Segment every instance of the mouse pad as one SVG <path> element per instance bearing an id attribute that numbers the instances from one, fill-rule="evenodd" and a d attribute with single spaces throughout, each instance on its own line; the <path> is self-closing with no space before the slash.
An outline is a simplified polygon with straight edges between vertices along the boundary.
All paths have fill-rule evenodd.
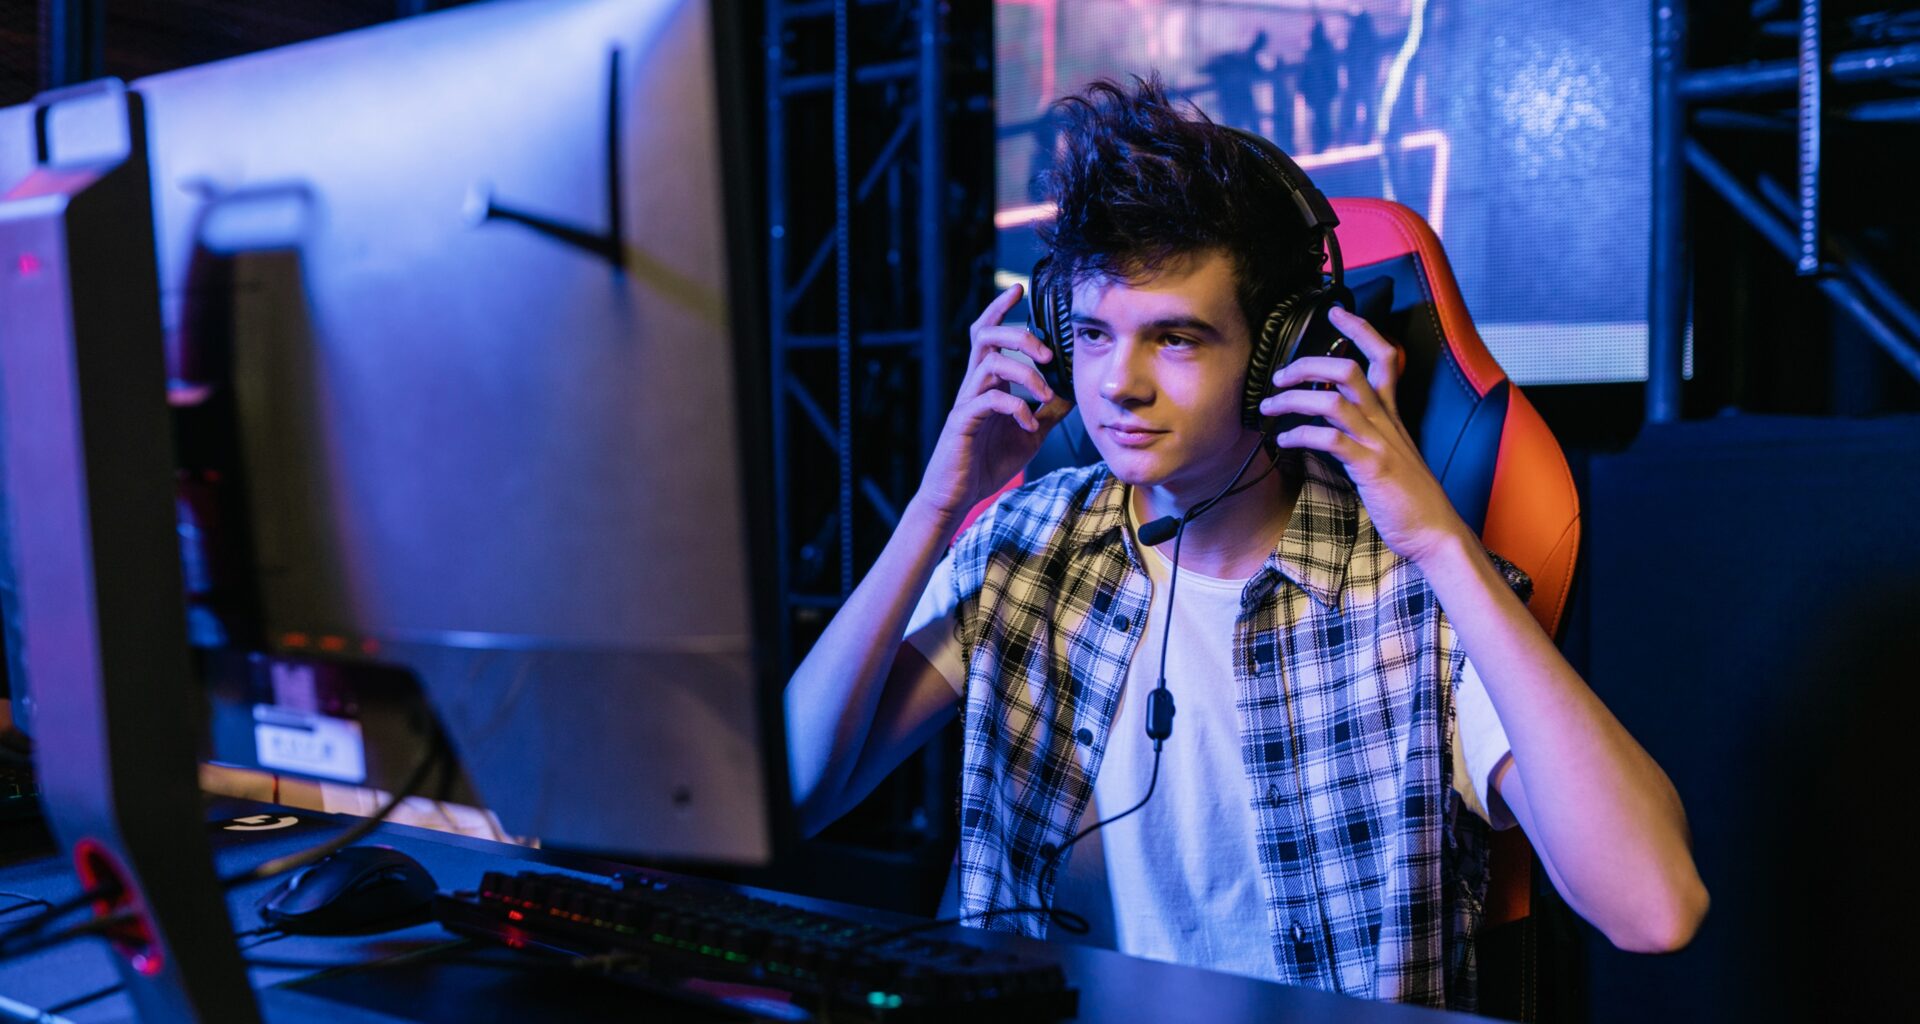
<path id="1" fill-rule="evenodd" d="M 718 1006 L 692 1003 L 617 982 L 574 967 L 566 960 L 478 945 L 457 944 L 434 952 L 313 975 L 276 987 L 400 1019 L 421 1022 L 469 1022 L 479 1020 L 563 1020 L 588 1024 L 627 1024 L 636 1020 L 680 1022 L 726 1022 L 765 1019 Z"/>

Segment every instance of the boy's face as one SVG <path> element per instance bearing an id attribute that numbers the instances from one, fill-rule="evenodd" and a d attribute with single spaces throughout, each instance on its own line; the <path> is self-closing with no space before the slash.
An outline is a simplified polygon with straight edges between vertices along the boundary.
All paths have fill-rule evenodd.
<path id="1" fill-rule="evenodd" d="M 1240 424 L 1239 407 L 1251 346 L 1250 331 L 1238 304 L 1232 262 L 1224 251 L 1211 250 L 1173 261 L 1153 276 L 1124 280 L 1094 278 L 1075 287 L 1072 298 L 1074 399 L 1096 447 L 1119 479 L 1135 487 L 1165 487 L 1184 504 L 1204 498 L 1220 487 L 1246 456 L 1253 435 Z"/>

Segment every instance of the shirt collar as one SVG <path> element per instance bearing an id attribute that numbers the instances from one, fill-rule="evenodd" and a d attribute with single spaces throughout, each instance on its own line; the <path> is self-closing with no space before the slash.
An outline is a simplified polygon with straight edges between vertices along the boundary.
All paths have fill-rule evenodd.
<path id="1" fill-rule="evenodd" d="M 1320 456 L 1310 453 L 1303 459 L 1306 472 L 1287 527 L 1277 547 L 1255 579 L 1271 570 L 1294 582 L 1324 607 L 1336 609 L 1346 580 L 1349 561 L 1358 534 L 1360 502 L 1350 482 Z"/>
<path id="2" fill-rule="evenodd" d="M 1250 583 L 1248 593 L 1265 592 L 1264 577 L 1273 572 L 1295 583 L 1323 606 L 1337 609 L 1347 576 L 1348 564 L 1358 534 L 1359 498 L 1343 474 L 1327 465 L 1322 457 L 1309 453 L 1303 459 L 1306 470 L 1299 495 L 1279 544 Z M 1081 493 L 1067 542 L 1075 550 L 1105 541 L 1118 541 L 1136 563 L 1140 562 L 1127 529 L 1126 487 L 1102 464 L 1098 484 Z"/>
<path id="3" fill-rule="evenodd" d="M 1126 544 L 1126 488 L 1105 464 L 1100 463 L 1096 485 L 1084 490 L 1078 498 L 1066 543 L 1072 549 L 1086 548 L 1103 541 L 1118 540 Z M 1131 553 L 1131 543 L 1127 547 Z"/>

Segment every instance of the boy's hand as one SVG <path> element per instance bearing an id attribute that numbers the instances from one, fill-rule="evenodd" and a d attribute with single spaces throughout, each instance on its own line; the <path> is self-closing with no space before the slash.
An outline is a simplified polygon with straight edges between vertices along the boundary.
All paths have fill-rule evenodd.
<path id="1" fill-rule="evenodd" d="M 1018 284 L 997 295 L 970 328 L 971 344 L 967 371 L 925 472 L 916 498 L 944 517 L 956 520 L 999 488 L 1033 458 L 1049 430 L 1071 410 L 1071 396 L 1056 396 L 1036 368 L 1006 354 L 1019 351 L 1037 362 L 1048 362 L 1052 355 L 1043 342 L 1021 326 L 1001 325 L 1005 315 L 1019 300 L 1024 290 Z M 1043 402 L 1036 410 L 1010 392 L 1010 383 L 1019 383 Z"/>
<path id="2" fill-rule="evenodd" d="M 1262 401 L 1259 409 L 1266 415 L 1293 413 L 1323 417 L 1328 425 L 1299 426 L 1276 435 L 1280 447 L 1315 449 L 1330 454 L 1344 465 L 1383 539 L 1392 550 L 1418 564 L 1443 549 L 1446 539 L 1469 533 L 1407 431 L 1398 412 L 1395 391 L 1402 363 L 1401 353 L 1362 318 L 1336 306 L 1328 313 L 1333 326 L 1358 346 L 1369 360 L 1366 371 L 1350 359 L 1331 357 L 1300 358 L 1277 372 L 1272 383 L 1285 389 L 1307 381 L 1331 384 L 1334 390 L 1285 390 Z"/>

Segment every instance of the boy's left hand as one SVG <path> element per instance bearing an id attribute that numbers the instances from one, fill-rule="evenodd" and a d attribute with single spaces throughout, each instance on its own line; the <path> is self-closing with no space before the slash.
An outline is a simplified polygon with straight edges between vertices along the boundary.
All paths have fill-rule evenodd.
<path id="1" fill-rule="evenodd" d="M 1336 306 L 1328 314 L 1333 327 L 1359 347 L 1370 364 L 1364 371 L 1355 360 L 1337 357 L 1300 358 L 1274 374 L 1273 383 L 1284 390 L 1261 401 L 1261 413 L 1274 416 L 1293 413 L 1322 417 L 1328 425 L 1299 426 L 1276 435 L 1279 447 L 1315 449 L 1333 456 L 1345 467 L 1383 540 L 1392 550 L 1419 565 L 1441 550 L 1449 538 L 1471 533 L 1453 507 L 1401 420 L 1395 396 L 1403 355 L 1362 318 Z M 1310 390 L 1293 386 L 1316 382 L 1331 385 L 1334 390 Z"/>

